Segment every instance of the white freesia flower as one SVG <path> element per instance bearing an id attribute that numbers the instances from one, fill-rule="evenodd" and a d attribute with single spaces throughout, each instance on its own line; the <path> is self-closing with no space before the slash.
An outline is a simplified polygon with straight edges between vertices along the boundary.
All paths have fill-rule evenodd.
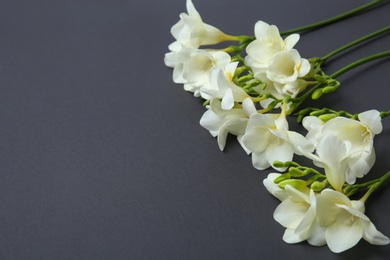
<path id="1" fill-rule="evenodd" d="M 209 83 L 210 70 L 214 67 L 219 67 L 223 68 L 230 63 L 230 55 L 221 51 L 209 51 L 202 49 L 196 49 L 184 48 L 175 53 L 168 53 L 165 57 L 165 63 L 174 67 L 173 74 L 173 80 L 175 83 L 184 84 L 184 89 L 187 91 L 193 92 L 195 96 L 200 96 L 200 89 Z"/>
<path id="2" fill-rule="evenodd" d="M 255 35 L 256 39 L 248 45 L 246 51 L 248 55 L 246 56 L 245 60 L 246 64 L 252 68 L 255 73 L 264 71 L 268 66 L 269 62 L 277 52 L 287 50 L 291 50 L 298 41 L 300 36 L 297 34 L 293 34 L 289 36 L 283 40 L 279 32 L 278 28 L 274 25 L 270 25 L 262 21 L 258 21 L 255 25 Z"/>
<path id="3" fill-rule="evenodd" d="M 284 84 L 292 83 L 297 81 L 298 77 L 300 78 L 306 76 L 310 69 L 311 68 L 310 64 L 307 59 L 302 59 L 300 55 L 296 49 L 290 49 L 292 50 L 281 51 L 276 53 L 269 62 L 267 72 L 266 70 L 267 78 L 277 83 Z"/>
<path id="4" fill-rule="evenodd" d="M 210 72 L 210 76 L 209 85 L 205 85 L 201 90 L 201 95 L 205 98 L 210 100 L 215 99 L 222 99 L 222 108 L 226 110 L 230 110 L 234 105 L 235 102 L 242 102 L 250 96 L 241 88 L 236 85 L 233 81 L 233 76 L 237 67 L 238 62 L 234 62 L 226 65 L 224 69 L 217 67 L 212 68 Z"/>
<path id="5" fill-rule="evenodd" d="M 307 193 L 298 190 L 289 185 L 286 185 L 285 190 L 288 197 L 284 200 L 282 202 L 276 209 L 273 216 L 276 221 L 286 228 L 285 232 L 283 236 L 283 240 L 288 243 L 298 243 L 307 240 L 311 245 L 320 246 L 325 245 L 325 228 L 320 226 L 316 219 L 316 196 L 312 190 Z"/>
<path id="6" fill-rule="evenodd" d="M 322 139 L 329 135 L 338 137 L 336 138 L 344 143 L 345 151 L 343 158 L 346 162 L 345 179 L 347 183 L 352 184 L 356 181 L 356 178 L 360 178 L 367 174 L 375 162 L 375 151 L 373 145 L 374 136 L 382 131 L 382 127 L 380 113 L 375 110 L 369 110 L 358 115 L 359 121 L 342 117 L 338 117 L 331 119 L 325 123 L 320 120 L 313 117 L 304 117 L 303 124 L 308 131 L 307 137 L 313 144 L 318 145 Z M 318 160 L 317 165 L 320 165 L 322 160 L 328 155 L 325 155 Z"/>
<path id="7" fill-rule="evenodd" d="M 281 114 L 253 114 L 250 118 L 242 140 L 244 144 L 252 153 L 252 163 L 255 168 L 261 170 L 265 169 L 271 166 L 280 171 L 286 170 L 283 168 L 275 168 L 272 164 L 276 161 L 291 161 L 295 152 L 300 155 L 304 153 L 309 153 L 313 151 L 314 147 L 308 140 L 298 133 L 288 130 L 288 123 L 285 114 L 285 104 Z"/>
<path id="8" fill-rule="evenodd" d="M 287 97 L 291 97 L 293 98 L 306 89 L 307 85 L 306 80 L 298 79 L 292 82 L 285 84 L 278 83 L 273 81 L 268 78 L 266 72 L 259 72 L 254 75 L 254 79 L 255 78 L 261 81 L 267 86 L 263 89 L 262 85 L 252 88 L 260 94 L 270 94 L 279 99 L 283 99 Z M 270 98 L 260 102 L 260 104 L 263 108 L 267 108 L 268 106 L 274 99 Z"/>
<path id="9" fill-rule="evenodd" d="M 267 178 L 263 180 L 263 184 L 265 187 L 270 193 L 281 201 L 287 200 L 288 196 L 285 190 L 280 188 L 279 185 L 274 182 L 276 178 L 277 178 L 282 175 L 278 173 L 272 173 L 268 174 Z"/>
<path id="10" fill-rule="evenodd" d="M 242 104 L 242 108 L 233 108 L 229 110 L 225 110 L 221 107 L 222 105 L 220 100 L 216 99 L 212 100 L 207 110 L 202 117 L 199 123 L 210 132 L 212 136 L 217 137 L 218 145 L 221 151 L 223 150 L 226 144 L 226 140 L 228 133 L 235 134 L 242 145 L 241 139 L 243 134 L 244 134 L 248 119 L 251 114 L 257 113 L 256 109 L 253 103 L 249 97 Z M 246 150 L 245 146 L 242 147 Z"/>
<path id="11" fill-rule="evenodd" d="M 369 218 L 364 213 L 365 209 L 364 202 L 351 200 L 343 194 L 333 190 L 327 189 L 322 191 L 320 195 L 317 196 L 317 220 L 321 226 L 326 227 L 325 236 L 326 242 L 331 251 L 337 253 L 342 252 L 356 245 L 360 240 L 362 238 L 372 244 L 379 245 L 384 245 L 389 244 L 389 238 L 379 232 Z"/>
<path id="12" fill-rule="evenodd" d="M 187 0 L 186 5 L 188 14 L 186 13 L 181 13 L 179 22 L 174 25 L 171 29 L 171 32 L 177 43 L 174 43 L 174 45 L 180 44 L 184 47 L 189 48 L 197 48 L 203 45 L 215 44 L 226 40 L 230 40 L 235 37 L 227 35 L 216 28 L 208 24 L 204 23 L 200 15 L 194 6 L 191 0 Z"/>

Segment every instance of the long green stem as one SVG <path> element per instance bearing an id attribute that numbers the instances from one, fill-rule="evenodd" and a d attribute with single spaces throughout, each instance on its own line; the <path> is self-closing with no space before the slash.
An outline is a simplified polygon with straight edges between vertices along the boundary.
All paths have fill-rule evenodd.
<path id="1" fill-rule="evenodd" d="M 388 56 L 390 56 L 390 51 L 386 51 L 381 53 L 375 54 L 357 61 L 350 64 L 336 72 L 331 75 L 330 77 L 334 79 L 348 71 L 356 67 L 368 62 L 381 58 Z"/>
<path id="2" fill-rule="evenodd" d="M 344 13 L 328 19 L 315 23 L 305 26 L 282 32 L 281 35 L 289 35 L 289 34 L 302 32 L 319 28 L 327 25 L 347 18 L 376 5 L 384 1 L 381 0 L 374 0 L 370 2 L 352 10 L 348 11 Z"/>
<path id="3" fill-rule="evenodd" d="M 320 58 L 322 62 L 324 62 L 328 59 L 337 54 L 345 50 L 358 44 L 362 42 L 373 38 L 377 36 L 385 33 L 390 31 L 390 26 L 385 27 L 377 31 L 360 38 L 345 45 L 329 53 L 321 58 Z"/>

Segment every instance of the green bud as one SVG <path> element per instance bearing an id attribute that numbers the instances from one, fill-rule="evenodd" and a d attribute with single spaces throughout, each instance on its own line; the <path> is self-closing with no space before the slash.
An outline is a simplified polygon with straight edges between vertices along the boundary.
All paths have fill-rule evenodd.
<path id="1" fill-rule="evenodd" d="M 319 116 L 319 120 L 320 119 L 324 122 L 326 122 L 333 118 L 337 117 L 337 115 L 335 114 L 326 114 Z"/>
<path id="2" fill-rule="evenodd" d="M 329 93 L 333 92 L 337 90 L 338 86 L 337 87 L 335 86 L 326 86 L 328 87 L 324 87 L 322 90 L 322 93 Z"/>
<path id="3" fill-rule="evenodd" d="M 302 115 L 298 115 L 297 118 L 297 122 L 300 123 L 303 121 L 304 116 Z"/>
<path id="4" fill-rule="evenodd" d="M 312 183 L 310 187 L 313 191 L 318 192 L 322 191 L 325 187 L 325 183 L 316 181 Z"/>
<path id="5" fill-rule="evenodd" d="M 286 167 L 286 166 L 285 162 L 278 161 L 274 161 L 273 164 L 273 166 L 277 168 L 281 168 Z"/>
<path id="6" fill-rule="evenodd" d="M 315 100 L 319 99 L 322 95 L 323 94 L 322 89 L 323 88 L 318 88 L 320 89 L 315 90 L 312 95 L 312 99 Z"/>
<path id="7" fill-rule="evenodd" d="M 286 174 L 283 174 L 278 177 L 274 180 L 274 183 L 279 183 L 290 179 L 291 177 L 292 176 L 288 173 L 284 173 Z"/>
<path id="8" fill-rule="evenodd" d="M 295 167 L 291 167 L 288 172 L 293 177 L 302 177 L 307 175 L 307 173 L 306 172 L 299 169 Z"/>
<path id="9" fill-rule="evenodd" d="M 293 187 L 298 190 L 302 190 L 306 188 L 307 188 L 307 182 L 303 180 L 297 179 L 288 179 L 290 180 L 286 180 L 279 183 L 278 184 L 280 188 L 285 189 L 285 186 L 288 185 L 289 185 Z"/>
<path id="10" fill-rule="evenodd" d="M 319 75 L 315 75 L 314 78 L 317 82 L 322 83 L 326 83 L 326 80 L 323 76 Z"/>
<path id="11" fill-rule="evenodd" d="M 314 116 L 318 117 L 322 115 L 323 113 L 323 111 L 321 110 L 316 110 L 318 111 L 314 111 L 310 113 L 310 116 Z"/>

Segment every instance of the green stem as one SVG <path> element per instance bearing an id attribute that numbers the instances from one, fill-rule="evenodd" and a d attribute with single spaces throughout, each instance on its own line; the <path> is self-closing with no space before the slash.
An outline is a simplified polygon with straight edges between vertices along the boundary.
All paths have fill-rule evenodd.
<path id="1" fill-rule="evenodd" d="M 362 184 L 363 185 L 366 187 L 369 187 L 369 189 L 365 195 L 360 199 L 361 201 L 365 202 L 372 193 L 373 192 L 376 190 L 389 179 L 390 179 L 390 171 L 385 174 L 385 175 L 378 179 L 373 182 L 375 183 L 368 185 L 366 185 L 366 183 Z M 372 183 L 373 181 L 370 181 L 371 182 L 366 182 L 368 183 Z"/>
<path id="2" fill-rule="evenodd" d="M 280 34 L 282 35 L 288 35 L 294 33 L 302 32 L 315 29 L 344 19 L 352 16 L 358 13 L 376 5 L 382 2 L 382 0 L 374 0 L 370 2 L 352 10 L 348 11 L 344 13 L 328 19 L 315 23 L 305 26 L 290 30 L 285 31 Z"/>
<path id="3" fill-rule="evenodd" d="M 360 38 L 345 45 L 329 53 L 321 58 L 321 63 L 325 62 L 326 60 L 335 55 L 343 51 L 360 43 L 364 41 L 368 40 L 386 32 L 390 31 L 390 26 L 385 27 L 377 31 Z"/>
<path id="4" fill-rule="evenodd" d="M 390 116 L 390 110 L 388 111 L 384 111 L 380 112 L 381 119 L 382 118 L 386 118 L 384 117 Z"/>
<path id="5" fill-rule="evenodd" d="M 388 56 L 390 56 L 390 51 L 386 51 L 381 53 L 375 54 L 357 61 L 350 64 L 336 72 L 331 75 L 330 77 L 334 79 L 348 71 L 358 66 L 368 62 L 371 61 Z M 302 103 L 306 99 L 313 94 L 313 92 L 322 87 L 326 84 L 324 83 L 319 83 L 306 92 L 301 96 L 290 100 L 294 102 L 287 114 L 290 114 L 299 107 Z"/>
<path id="6" fill-rule="evenodd" d="M 336 72 L 331 75 L 330 77 L 334 79 L 348 71 L 356 67 L 368 62 L 381 58 L 388 56 L 390 56 L 390 51 L 386 51 L 381 53 L 375 54 L 357 61 L 350 64 Z"/>

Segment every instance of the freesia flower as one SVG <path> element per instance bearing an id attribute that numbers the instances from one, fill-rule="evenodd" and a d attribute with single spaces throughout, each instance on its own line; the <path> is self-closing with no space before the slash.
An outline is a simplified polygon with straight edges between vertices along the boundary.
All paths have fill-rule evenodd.
<path id="1" fill-rule="evenodd" d="M 326 227 L 325 236 L 326 242 L 331 251 L 337 253 L 342 252 L 356 245 L 360 240 L 362 238 L 372 244 L 377 245 L 384 245 L 389 244 L 389 238 L 380 233 L 370 220 L 364 213 L 365 209 L 364 204 L 362 201 L 351 200 L 343 194 L 333 190 L 327 189 L 322 191 L 320 195 L 317 196 L 317 220 L 321 226 Z"/>
<path id="2" fill-rule="evenodd" d="M 297 81 L 298 77 L 303 77 L 307 75 L 311 68 L 310 64 L 307 59 L 302 59 L 300 55 L 296 49 L 290 49 L 292 50 L 281 51 L 277 52 L 272 58 L 269 62 L 267 71 L 266 71 L 268 79 L 269 79 L 277 83 L 284 84 L 291 83 Z"/>
<path id="3" fill-rule="evenodd" d="M 235 102 L 242 102 L 250 96 L 241 88 L 236 85 L 233 81 L 233 76 L 237 67 L 238 62 L 234 62 L 226 65 L 224 69 L 217 67 L 212 68 L 210 72 L 210 78 L 209 85 L 205 85 L 201 90 L 201 95 L 207 99 L 211 100 L 214 99 L 222 99 L 222 108 L 225 110 L 230 110 L 234 106 Z"/>
<path id="4" fill-rule="evenodd" d="M 242 145 L 241 140 L 243 134 L 244 134 L 248 119 L 251 114 L 257 113 L 256 109 L 252 101 L 247 97 L 242 104 L 242 108 L 233 108 L 229 110 L 225 110 L 221 107 L 222 105 L 220 100 L 216 99 L 211 101 L 207 111 L 205 112 L 200 121 L 200 124 L 210 132 L 212 136 L 217 137 L 218 145 L 221 151 L 223 151 L 226 144 L 226 140 L 228 133 L 235 134 Z M 247 149 L 243 146 L 244 150 Z"/>
<path id="5" fill-rule="evenodd" d="M 313 117 L 306 117 L 303 121 L 303 125 L 308 131 L 307 137 L 314 145 L 319 144 L 324 137 L 330 135 L 335 136 L 344 143 L 346 151 L 343 157 L 346 160 L 345 179 L 347 183 L 352 184 L 356 181 L 356 178 L 360 178 L 367 174 L 375 162 L 375 151 L 373 145 L 374 136 L 382 131 L 382 127 L 380 113 L 375 110 L 369 110 L 358 115 L 359 121 L 342 117 L 338 117 L 331 119 L 325 123 L 318 119 Z M 324 155 L 323 158 L 317 161 L 317 165 L 321 166 L 321 160 L 328 156 Z"/>
<path id="6" fill-rule="evenodd" d="M 286 184 L 285 191 L 288 196 L 276 209 L 273 216 L 276 221 L 286 228 L 285 232 L 283 236 L 283 240 L 288 243 L 298 243 L 306 240 L 311 244 L 317 246 L 321 246 L 325 244 L 325 228 L 319 225 L 319 224 L 316 220 L 316 196 L 312 190 L 309 192 L 305 193 L 296 189 L 289 185 Z"/>
<path id="7" fill-rule="evenodd" d="M 179 44 L 187 48 L 198 48 L 203 45 L 215 44 L 227 40 L 235 39 L 234 37 L 227 35 L 216 28 L 208 24 L 204 23 L 200 15 L 194 6 L 191 0 L 187 0 L 186 5 L 188 14 L 186 13 L 181 13 L 179 22 L 178 22 L 171 28 L 171 32 L 177 43 L 173 44 L 177 46 Z M 171 48 L 175 48 L 172 45 Z"/>
<path id="8" fill-rule="evenodd" d="M 308 153 L 312 152 L 314 148 L 312 144 L 308 140 L 298 133 L 288 130 L 288 123 L 285 114 L 285 104 L 281 114 L 252 114 L 248 122 L 243 139 L 244 144 L 252 153 L 252 163 L 255 168 L 261 170 L 265 169 L 271 166 L 277 170 L 282 171 L 286 168 L 275 168 L 272 164 L 276 161 L 291 161 L 293 157 L 294 153 L 301 155 L 303 152 Z"/>
<path id="9" fill-rule="evenodd" d="M 268 78 L 266 72 L 259 72 L 254 75 L 254 79 L 255 78 L 259 80 L 267 86 L 264 89 L 262 85 L 253 88 L 259 93 L 263 95 L 270 94 L 279 99 L 283 99 L 287 97 L 291 97 L 293 98 L 297 96 L 301 92 L 305 90 L 307 86 L 307 82 L 305 80 L 299 79 L 289 83 L 285 84 L 278 83 L 273 81 Z M 263 108 L 267 108 L 268 106 L 274 99 L 270 98 L 260 102 L 260 104 Z"/>
<path id="10" fill-rule="evenodd" d="M 200 96 L 200 89 L 209 83 L 209 78 L 210 70 L 214 67 L 219 67 L 223 68 L 230 63 L 230 55 L 221 51 L 209 51 L 201 49 L 196 49 L 184 48 L 176 53 L 167 53 L 165 59 L 165 63 L 174 67 L 173 74 L 173 80 L 175 83 L 184 84 L 184 89 L 187 91 L 193 92 L 195 96 Z"/>
<path id="11" fill-rule="evenodd" d="M 255 25 L 255 35 L 256 39 L 247 46 L 246 51 L 248 55 L 245 57 L 245 61 L 248 66 L 250 66 L 255 73 L 259 72 L 263 72 L 268 66 L 269 62 L 277 52 L 287 50 L 291 50 L 298 41 L 299 39 L 299 34 L 292 34 L 283 40 L 279 32 L 278 28 L 274 25 L 270 25 L 262 21 L 258 21 Z"/>

